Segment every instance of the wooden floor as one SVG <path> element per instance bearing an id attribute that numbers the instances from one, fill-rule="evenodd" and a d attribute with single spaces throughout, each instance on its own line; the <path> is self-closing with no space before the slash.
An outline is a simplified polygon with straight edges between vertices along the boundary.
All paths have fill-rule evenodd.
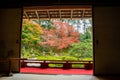
<path id="1" fill-rule="evenodd" d="M 43 74 L 45 75 L 37 74 L 13 74 L 13 76 L 7 77 L 9 76 L 5 77 L 0 77 L 0 80 L 120 80 L 120 77 L 118 76 L 112 76 L 108 77 L 107 75 L 107 77 L 103 77 L 102 75 L 102 77 L 98 77 L 91 75 L 47 75 Z"/>

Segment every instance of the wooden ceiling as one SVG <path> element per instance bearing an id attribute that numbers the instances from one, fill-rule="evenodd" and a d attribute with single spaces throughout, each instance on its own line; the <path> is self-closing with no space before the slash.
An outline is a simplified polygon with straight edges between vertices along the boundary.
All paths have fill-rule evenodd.
<path id="1" fill-rule="evenodd" d="M 88 18 L 92 18 L 92 10 L 91 6 L 76 6 L 78 7 L 74 6 L 68 6 L 70 7 L 66 6 L 68 7 L 64 6 L 48 6 L 44 7 L 40 6 L 42 7 L 37 6 L 35 7 L 28 7 L 24 8 L 23 19 L 40 19 L 38 20 L 43 19 L 77 19 Z"/>

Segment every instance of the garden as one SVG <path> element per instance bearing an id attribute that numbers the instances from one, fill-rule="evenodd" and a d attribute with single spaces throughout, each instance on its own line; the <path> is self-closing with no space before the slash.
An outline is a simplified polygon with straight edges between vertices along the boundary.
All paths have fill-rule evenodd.
<path id="1" fill-rule="evenodd" d="M 93 48 L 92 41 L 92 19 L 74 20 L 38 20 L 25 20 L 24 18 L 22 26 L 22 32 L 21 49 L 21 58 L 34 58 L 38 60 L 93 60 L 93 51 L 92 46 Z"/>

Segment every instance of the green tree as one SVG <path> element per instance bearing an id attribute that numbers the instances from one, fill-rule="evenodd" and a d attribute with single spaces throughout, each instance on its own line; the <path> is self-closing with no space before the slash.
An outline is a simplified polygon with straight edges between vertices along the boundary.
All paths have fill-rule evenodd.
<path id="1" fill-rule="evenodd" d="M 92 42 L 90 40 L 86 40 L 82 42 L 80 42 L 77 44 L 73 44 L 71 50 L 70 48 L 69 53 L 70 55 L 76 57 L 79 61 L 81 58 L 81 60 L 86 57 L 87 58 L 92 58 Z"/>
<path id="2" fill-rule="evenodd" d="M 36 22 L 41 25 L 41 27 L 47 30 L 54 29 L 54 27 L 52 25 L 51 20 L 33 20 Z"/>
<path id="3" fill-rule="evenodd" d="M 89 27 L 83 35 L 82 33 L 79 37 L 79 39 L 81 42 L 89 39 L 90 40 L 92 41 L 92 31 L 90 31 L 92 27 Z"/>
<path id="4" fill-rule="evenodd" d="M 34 55 L 39 53 L 39 46 L 36 45 L 39 45 L 40 39 L 40 35 L 43 34 L 43 31 L 40 25 L 32 21 L 24 20 L 23 19 L 22 32 L 22 52 L 21 57 L 25 57 L 28 58 L 26 57 L 36 56 Z"/>

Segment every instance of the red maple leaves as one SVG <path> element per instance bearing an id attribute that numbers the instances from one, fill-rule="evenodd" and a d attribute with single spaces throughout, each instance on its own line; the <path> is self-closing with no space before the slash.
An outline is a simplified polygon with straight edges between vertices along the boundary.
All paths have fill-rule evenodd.
<path id="1" fill-rule="evenodd" d="M 45 40 L 39 44 L 44 45 L 48 45 L 52 47 L 53 46 L 57 47 L 57 49 L 61 49 L 66 48 L 72 44 L 75 43 L 79 42 L 79 39 L 78 38 L 80 34 L 75 30 L 73 26 L 69 25 L 68 23 L 64 23 L 60 21 L 58 22 L 53 22 L 53 25 L 55 29 L 48 30 L 44 30 L 44 35 L 43 33 L 42 38 Z"/>

